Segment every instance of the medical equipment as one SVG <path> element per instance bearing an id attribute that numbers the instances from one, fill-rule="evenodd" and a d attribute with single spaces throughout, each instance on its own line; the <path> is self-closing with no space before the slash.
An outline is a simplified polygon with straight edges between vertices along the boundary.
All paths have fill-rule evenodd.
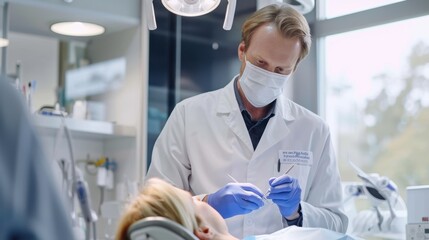
<path id="1" fill-rule="evenodd" d="M 86 239 L 90 239 L 90 227 L 89 227 L 92 223 L 93 227 L 93 238 L 96 239 L 96 230 L 95 223 L 98 219 L 97 216 L 93 210 L 92 211 L 90 200 L 88 188 L 87 184 L 83 177 L 83 175 L 80 170 L 81 169 L 76 168 L 76 178 L 75 189 L 78 201 L 80 205 L 81 213 L 85 221 L 86 225 Z"/>
<path id="2" fill-rule="evenodd" d="M 88 194 L 87 186 L 80 171 L 76 166 L 76 162 L 74 157 L 73 144 L 70 132 L 66 124 L 64 119 L 64 115 L 61 115 L 61 125 L 56 137 L 55 143 L 54 147 L 53 158 L 56 159 L 56 153 L 58 146 L 59 141 L 64 131 L 67 140 L 70 157 L 71 181 L 70 202 L 71 200 L 72 211 L 71 215 L 75 230 L 76 233 L 79 237 L 79 219 L 75 211 L 74 202 L 74 198 L 76 194 L 81 208 L 81 212 L 86 224 L 85 231 L 86 229 L 85 238 L 86 240 L 90 240 L 91 225 L 92 227 L 93 238 L 96 239 L 96 228 L 95 221 L 97 221 L 97 216 L 92 210 L 90 204 L 90 200 Z M 60 167 L 63 171 L 63 174 L 67 172 L 64 168 L 64 160 L 60 160 Z"/>
<path id="3" fill-rule="evenodd" d="M 65 117 L 69 114 L 68 113 L 64 111 L 64 109 L 59 105 L 61 104 L 57 103 L 53 106 L 43 106 L 38 110 L 38 114 L 49 116 L 54 116 Z M 62 130 L 61 128 L 59 132 L 63 131 Z"/>
<path id="4" fill-rule="evenodd" d="M 206 14 L 214 10 L 219 4 L 221 0 L 162 0 L 163 5 L 170 11 L 178 15 L 190 17 L 198 16 Z M 153 4 L 153 0 L 144 0 L 144 4 L 145 13 L 147 17 L 148 27 L 149 30 L 155 30 L 157 27 L 154 10 Z M 228 5 L 226 11 L 223 27 L 226 30 L 230 30 L 232 26 L 236 5 L 236 0 L 228 0 Z"/>
<path id="5" fill-rule="evenodd" d="M 406 240 L 420 240 L 429 239 L 429 185 L 424 186 L 415 186 L 407 187 L 407 203 L 408 217 L 406 228 Z"/>
<path id="6" fill-rule="evenodd" d="M 88 188 L 86 181 L 85 181 L 81 172 L 77 167 L 76 172 L 77 176 L 75 186 L 76 184 L 76 193 L 81 209 L 82 214 L 85 221 L 89 223 L 94 222 L 97 218 L 98 217 L 92 215 L 91 211 L 91 206 Z"/>
<path id="7" fill-rule="evenodd" d="M 397 188 L 395 184 L 385 176 L 381 176 L 375 173 L 369 174 L 366 173 L 350 161 L 349 162 L 350 164 L 357 173 L 359 178 L 364 182 L 362 183 L 352 183 L 346 186 L 345 189 L 346 195 L 345 202 L 357 197 L 364 196 L 370 201 L 373 210 L 365 210 L 360 212 L 351 220 L 352 226 L 352 231 L 356 234 L 368 236 L 369 235 L 382 237 L 386 239 L 404 239 L 405 227 L 406 209 L 404 201 L 397 192 Z M 382 209 L 387 205 L 387 210 Z"/>
<path id="8" fill-rule="evenodd" d="M 163 240 L 167 239 L 172 240 L 199 240 L 192 232 L 185 228 L 181 225 L 173 221 L 163 217 L 149 217 L 138 221 L 132 224 L 128 230 L 128 235 L 131 240 Z"/>
<path id="9" fill-rule="evenodd" d="M 237 180 L 229 174 L 227 174 L 229 178 L 232 178 L 230 179 L 236 183 L 239 183 L 238 180 Z"/>

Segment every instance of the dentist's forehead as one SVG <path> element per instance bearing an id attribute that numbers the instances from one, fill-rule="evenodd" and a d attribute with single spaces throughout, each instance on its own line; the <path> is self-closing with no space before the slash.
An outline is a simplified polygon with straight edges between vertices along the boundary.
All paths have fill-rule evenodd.
<path id="1" fill-rule="evenodd" d="M 277 65 L 286 67 L 284 68 L 294 67 L 299 57 L 301 50 L 301 43 L 298 38 L 287 38 L 281 35 L 281 33 L 273 26 L 268 24 L 260 27 L 253 33 L 252 38 L 249 44 L 246 48 L 246 52 L 259 57 L 263 58 L 267 61 L 270 61 Z"/>

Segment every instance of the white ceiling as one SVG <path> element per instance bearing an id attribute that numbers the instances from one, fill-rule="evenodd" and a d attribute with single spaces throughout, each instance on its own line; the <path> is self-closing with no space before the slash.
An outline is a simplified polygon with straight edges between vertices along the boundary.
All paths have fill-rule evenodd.
<path id="1" fill-rule="evenodd" d="M 63 0 L 10 0 L 8 12 L 9 14 L 9 31 L 47 36 L 67 40 L 78 40 L 85 41 L 91 39 L 87 37 L 68 37 L 57 34 L 50 31 L 50 27 L 53 23 L 63 21 L 84 21 L 99 24 L 106 28 L 106 34 L 119 31 L 140 25 L 140 0 L 74 0 L 70 3 L 67 3 Z"/>

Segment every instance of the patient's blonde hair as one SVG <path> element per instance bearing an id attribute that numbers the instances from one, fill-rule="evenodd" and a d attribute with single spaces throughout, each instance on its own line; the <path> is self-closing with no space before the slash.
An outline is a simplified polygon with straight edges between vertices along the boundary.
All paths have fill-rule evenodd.
<path id="1" fill-rule="evenodd" d="M 162 180 L 154 178 L 148 180 L 138 196 L 134 199 L 126 209 L 119 223 L 119 226 L 116 235 L 116 240 L 128 239 L 127 234 L 128 228 L 135 222 L 146 217 L 157 216 L 165 217 L 182 225 L 189 230 L 193 232 L 198 228 L 200 221 L 196 216 L 194 207 L 192 202 L 184 193 Z"/>

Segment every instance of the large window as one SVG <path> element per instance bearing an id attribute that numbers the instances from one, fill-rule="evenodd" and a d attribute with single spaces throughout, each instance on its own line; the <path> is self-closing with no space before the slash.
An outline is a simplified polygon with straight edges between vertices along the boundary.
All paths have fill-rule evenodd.
<path id="1" fill-rule="evenodd" d="M 332 18 L 349 14 L 386 5 L 405 0 L 324 0 L 323 18 Z"/>
<path id="2" fill-rule="evenodd" d="M 318 17 L 312 25 L 317 53 L 310 61 L 317 62 L 318 93 L 318 112 L 327 122 L 330 127 L 334 146 L 336 151 L 342 180 L 346 182 L 363 182 L 357 177 L 357 173 L 348 162 L 350 161 L 368 173 L 377 173 L 390 179 L 397 185 L 399 193 L 406 202 L 406 187 L 414 185 L 427 185 L 429 181 L 429 104 L 429 35 L 426 29 L 429 24 L 429 1 L 425 0 L 402 1 L 396 0 L 367 1 L 363 0 L 322 0 L 317 2 Z M 375 226 L 368 217 L 370 212 L 376 215 L 372 207 L 373 202 L 363 198 L 356 199 L 347 194 L 344 200 L 346 211 L 350 218 L 349 231 L 361 234 L 366 239 L 404 239 L 405 235 L 396 231 L 378 233 L 361 228 L 363 215 L 367 225 Z M 380 205 L 386 220 L 389 216 L 387 204 Z M 348 9 L 347 3 L 360 4 Z M 404 229 L 399 223 L 394 226 Z M 349 201 L 352 197 L 356 202 Z"/>
<path id="3" fill-rule="evenodd" d="M 429 170 L 427 166 L 429 153 L 429 34 L 421 29 L 429 27 L 429 16 L 425 16 L 326 37 L 324 46 L 325 52 L 325 115 L 331 129 L 339 158 L 343 160 L 352 160 L 369 172 L 376 172 L 389 177 L 397 184 L 404 198 L 405 188 L 410 185 L 427 184 L 429 180 Z M 356 176 L 346 161 L 340 161 L 340 166 L 344 180 L 355 180 L 349 176 Z"/>

